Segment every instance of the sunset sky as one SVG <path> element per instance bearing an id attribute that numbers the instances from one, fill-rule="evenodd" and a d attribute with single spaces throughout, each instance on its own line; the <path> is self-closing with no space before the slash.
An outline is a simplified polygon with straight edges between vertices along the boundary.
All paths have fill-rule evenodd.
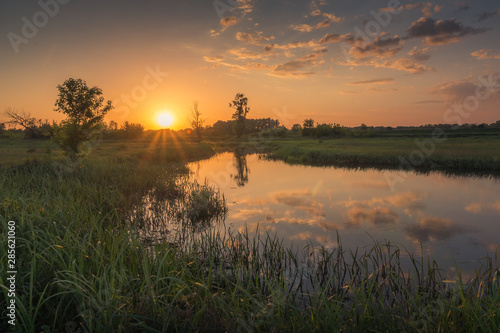
<path id="1" fill-rule="evenodd" d="M 237 93 L 244 93 L 249 98 L 250 118 L 270 117 L 280 119 L 287 127 L 311 117 L 318 122 L 336 122 L 350 127 L 362 124 L 391 126 L 449 122 L 488 123 L 500 120 L 500 94 L 494 84 L 500 84 L 500 1 L 361 1 L 318 0 L 308 1 L 276 0 L 218 0 L 144 1 L 118 0 L 96 1 L 56 0 L 24 1 L 2 0 L 0 15 L 0 113 L 8 107 L 27 111 L 37 118 L 61 120 L 64 116 L 53 111 L 58 85 L 71 77 L 84 79 L 88 85 L 101 87 L 106 99 L 112 100 L 115 107 L 105 120 L 140 122 L 148 128 L 158 128 L 157 115 L 165 110 L 175 116 L 174 129 L 188 127 L 187 116 L 194 101 L 198 101 L 200 110 L 209 124 L 230 118 L 232 112 L 228 105 Z M 460 112 L 463 102 L 469 111 Z"/>

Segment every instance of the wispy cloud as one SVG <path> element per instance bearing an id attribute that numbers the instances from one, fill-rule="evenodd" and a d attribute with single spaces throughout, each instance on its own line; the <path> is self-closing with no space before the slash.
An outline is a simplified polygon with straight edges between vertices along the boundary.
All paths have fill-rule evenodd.
<path id="1" fill-rule="evenodd" d="M 457 22 L 455 18 L 448 20 L 435 20 L 429 17 L 423 17 L 415 22 L 413 22 L 408 30 L 408 34 L 410 38 L 416 38 L 423 37 L 426 45 L 443 45 L 459 41 L 461 37 L 468 35 L 473 35 L 485 32 L 489 29 L 485 28 L 475 28 L 466 26 L 459 22 Z"/>
<path id="2" fill-rule="evenodd" d="M 343 18 L 339 17 L 332 13 L 327 13 L 322 11 L 319 7 L 326 5 L 327 1 L 317 1 L 313 0 L 310 4 L 311 9 L 310 14 L 311 17 L 319 17 L 323 18 L 322 21 L 318 22 L 314 24 L 296 24 L 288 25 L 291 29 L 302 32 L 309 32 L 320 29 L 326 28 L 330 26 L 334 23 L 342 22 Z"/>
<path id="3" fill-rule="evenodd" d="M 221 29 L 217 31 L 218 30 L 211 30 L 211 36 L 214 37 L 219 35 L 226 30 L 231 26 L 235 25 L 238 23 L 238 19 L 234 16 L 227 16 L 220 20 Z"/>
<path id="4" fill-rule="evenodd" d="M 219 62 L 223 60 L 224 58 L 224 56 L 212 56 L 214 57 L 208 56 L 204 56 L 203 59 L 208 62 Z"/>
<path id="5" fill-rule="evenodd" d="M 465 79 L 446 81 L 436 84 L 429 89 L 430 94 L 436 94 L 445 96 L 448 100 L 448 103 L 462 101 L 465 97 L 474 95 L 476 90 L 476 85 L 472 83 L 470 78 Z"/>
<path id="6" fill-rule="evenodd" d="M 290 25 L 289 27 L 294 30 L 302 32 L 310 32 L 314 30 L 315 28 L 312 26 L 308 24 L 300 24 L 296 25 Z"/>
<path id="7" fill-rule="evenodd" d="M 281 45 L 276 43 L 266 45 L 264 49 L 264 50 L 268 52 L 276 50 L 283 50 L 287 51 L 290 50 L 303 48 L 308 49 L 320 49 L 324 48 L 320 45 L 314 40 L 309 40 L 311 41 L 301 41 L 293 42 Z"/>
<path id="8" fill-rule="evenodd" d="M 257 53 L 249 50 L 243 47 L 241 48 L 237 48 L 228 50 L 228 54 L 232 55 L 234 59 L 243 60 L 251 59 L 252 60 L 261 59 L 265 59 L 266 55 L 261 53 Z"/>
<path id="9" fill-rule="evenodd" d="M 270 75 L 280 77 L 304 78 L 315 74 L 315 71 L 312 70 L 324 61 L 322 59 L 328 50 L 322 49 L 317 51 L 294 61 L 287 62 L 279 65 L 274 68 Z"/>
<path id="10" fill-rule="evenodd" d="M 382 78 L 378 79 L 375 79 L 358 81 L 354 82 L 348 83 L 348 85 L 356 85 L 375 84 L 385 84 L 390 83 L 394 81 L 394 78 Z"/>
<path id="11" fill-rule="evenodd" d="M 313 64 L 313 60 L 297 60 L 278 65 L 274 69 L 274 70 L 269 74 L 273 76 L 284 77 L 303 78 L 315 74 L 315 72 L 309 69 Z"/>
<path id="12" fill-rule="evenodd" d="M 458 102 L 462 102 L 466 98 L 470 96 L 475 96 L 477 91 L 481 86 L 476 84 L 472 82 L 472 77 L 470 77 L 465 79 L 445 81 L 434 85 L 429 90 L 430 94 L 435 94 L 442 95 L 446 97 L 449 104 Z M 491 77 L 491 83 L 490 78 L 486 77 L 481 78 L 485 81 L 498 86 L 500 85 L 500 73 L 493 73 Z M 496 95 L 500 94 L 497 90 Z"/>
<path id="13" fill-rule="evenodd" d="M 329 27 L 333 22 L 332 20 L 328 19 L 324 19 L 324 20 L 312 26 L 308 24 L 306 24 L 290 25 L 289 27 L 294 30 L 302 32 L 309 32 L 320 29 Z"/>
<path id="14" fill-rule="evenodd" d="M 354 45 L 358 43 L 362 43 L 364 42 L 363 38 L 359 37 L 355 37 L 355 35 L 348 33 L 350 34 L 341 35 L 333 33 L 328 33 L 330 34 L 327 34 L 318 41 L 318 43 L 322 44 L 326 44 L 336 42 L 344 42 L 351 45 Z"/>
<path id="15" fill-rule="evenodd" d="M 414 103 L 416 104 L 432 104 L 443 103 L 443 101 L 441 100 L 424 100 L 422 101 L 418 101 Z"/>
<path id="16" fill-rule="evenodd" d="M 381 57 L 391 57 L 402 50 L 401 39 L 397 36 L 387 38 L 381 38 L 377 37 L 373 42 L 366 43 L 363 45 L 356 45 L 350 49 L 349 54 L 351 57 L 358 58 L 364 58 L 372 56 Z"/>
<path id="17" fill-rule="evenodd" d="M 478 22 L 491 18 L 495 16 L 500 16 L 500 8 L 496 10 L 491 12 L 484 12 L 478 15 L 477 16 L 477 22 Z"/>
<path id="18" fill-rule="evenodd" d="M 349 56 L 346 61 L 340 62 L 341 65 L 354 66 L 371 66 L 377 68 L 388 68 L 408 72 L 414 74 L 420 74 L 431 71 L 435 71 L 435 69 L 424 65 L 423 62 L 427 61 L 430 57 L 430 55 L 426 53 L 428 49 L 419 50 L 414 48 L 409 52 L 407 57 L 402 57 L 395 59 L 391 56 L 402 50 L 400 46 L 390 46 L 393 45 L 397 45 L 393 39 L 392 43 L 378 43 L 381 45 L 376 45 L 375 41 L 367 48 L 353 47 L 349 52 Z"/>
<path id="19" fill-rule="evenodd" d="M 445 7 L 441 5 L 435 5 L 430 2 L 423 2 L 419 3 L 412 3 L 404 5 L 399 6 L 396 10 L 409 10 L 420 9 L 423 15 L 427 16 L 431 16 L 436 13 L 438 13 Z M 381 11 L 392 12 L 396 9 L 393 7 L 386 7 L 380 9 Z"/>
<path id="20" fill-rule="evenodd" d="M 242 19 L 253 11 L 255 0 L 239 0 L 231 3 L 229 11 L 231 14 L 230 16 L 226 16 L 219 21 L 220 25 L 221 26 L 219 30 L 213 29 L 210 31 L 210 35 L 213 37 L 219 36 L 222 32 L 226 31 L 229 27 L 238 24 Z"/>
<path id="21" fill-rule="evenodd" d="M 311 8 L 310 15 L 313 16 L 321 16 L 328 20 L 330 22 L 339 22 L 343 20 L 343 18 L 339 17 L 332 13 L 328 13 L 321 11 L 321 7 L 326 5 L 328 1 L 324 0 L 312 0 L 310 4 L 310 10 Z"/>
<path id="22" fill-rule="evenodd" d="M 500 59 L 500 53 L 495 53 L 493 50 L 489 49 L 482 49 L 471 53 L 472 56 L 479 60 L 494 59 Z"/>
<path id="23" fill-rule="evenodd" d="M 250 44 L 262 46 L 266 44 L 264 43 L 269 41 L 275 39 L 275 37 L 271 35 L 264 36 L 262 31 L 254 31 L 252 32 L 238 32 L 236 35 L 236 39 L 240 41 L 246 42 Z"/>

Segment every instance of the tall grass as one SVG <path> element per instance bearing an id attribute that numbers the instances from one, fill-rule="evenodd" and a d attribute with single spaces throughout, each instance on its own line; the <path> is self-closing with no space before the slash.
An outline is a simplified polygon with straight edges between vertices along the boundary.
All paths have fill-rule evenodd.
<path id="1" fill-rule="evenodd" d="M 181 176 L 186 169 L 150 159 L 148 163 L 138 163 L 131 160 L 93 160 L 85 161 L 80 168 L 60 181 L 49 163 L 39 162 L 3 169 L 0 178 L 0 224 L 4 240 L 8 219 L 17 222 L 17 327 L 20 331 L 37 332 L 85 331 L 90 332 L 121 331 L 135 332 L 198 331 L 497 331 L 500 326 L 499 312 L 500 302 L 498 258 L 485 258 L 472 280 L 446 278 L 432 261 L 412 257 L 413 267 L 409 272 L 403 270 L 400 260 L 402 250 L 390 244 L 375 243 L 372 249 L 363 253 L 343 249 L 340 238 L 334 251 L 309 246 L 299 250 L 288 249 L 277 235 L 231 231 L 222 224 L 226 205 L 221 194 L 205 185 L 187 183 Z M 0 286 L 2 290 L 0 332 L 9 328 L 5 320 L 6 300 L 6 250 L 0 251 Z M 166 241 L 150 238 L 147 242 L 140 231 L 155 228 L 173 238 Z M 187 156 L 168 159 L 179 161 Z"/>

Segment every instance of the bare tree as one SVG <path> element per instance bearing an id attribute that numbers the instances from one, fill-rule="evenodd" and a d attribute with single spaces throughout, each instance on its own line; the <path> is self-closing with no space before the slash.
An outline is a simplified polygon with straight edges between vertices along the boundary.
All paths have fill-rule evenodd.
<path id="1" fill-rule="evenodd" d="M 193 107 L 191 111 L 191 114 L 189 118 L 192 127 L 199 141 L 200 139 L 201 141 L 201 132 L 203 128 L 203 125 L 206 120 L 201 117 L 201 114 L 198 108 L 198 102 L 196 101 L 194 102 L 193 103 Z"/>
<path id="2" fill-rule="evenodd" d="M 36 129 L 37 125 L 37 120 L 28 113 L 24 111 L 19 111 L 11 107 L 7 107 L 4 113 L 9 119 L 6 123 L 18 125 L 33 133 L 37 138 L 41 137 Z"/>

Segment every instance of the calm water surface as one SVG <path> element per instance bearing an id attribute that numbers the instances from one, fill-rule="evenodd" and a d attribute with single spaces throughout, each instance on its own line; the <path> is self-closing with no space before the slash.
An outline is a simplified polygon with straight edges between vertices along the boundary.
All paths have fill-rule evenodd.
<path id="1" fill-rule="evenodd" d="M 224 153 L 211 159 L 189 164 L 193 177 L 202 183 L 206 180 L 210 184 L 219 188 L 225 196 L 229 209 L 226 224 L 233 228 L 255 232 L 258 225 L 260 232 L 274 232 L 287 243 L 302 247 L 306 242 L 332 249 L 337 246 L 337 231 L 345 248 L 368 249 L 377 241 L 394 243 L 417 255 L 431 256 L 445 271 L 453 271 L 456 262 L 463 269 L 472 268 L 476 259 L 494 254 L 500 243 L 500 181 L 492 179 L 463 177 L 452 178 L 436 173 L 426 175 L 408 174 L 404 181 L 396 183 L 392 190 L 387 181 L 387 176 L 401 176 L 393 171 L 361 170 L 300 166 L 259 159 L 257 155 L 237 156 L 231 153 Z"/>

